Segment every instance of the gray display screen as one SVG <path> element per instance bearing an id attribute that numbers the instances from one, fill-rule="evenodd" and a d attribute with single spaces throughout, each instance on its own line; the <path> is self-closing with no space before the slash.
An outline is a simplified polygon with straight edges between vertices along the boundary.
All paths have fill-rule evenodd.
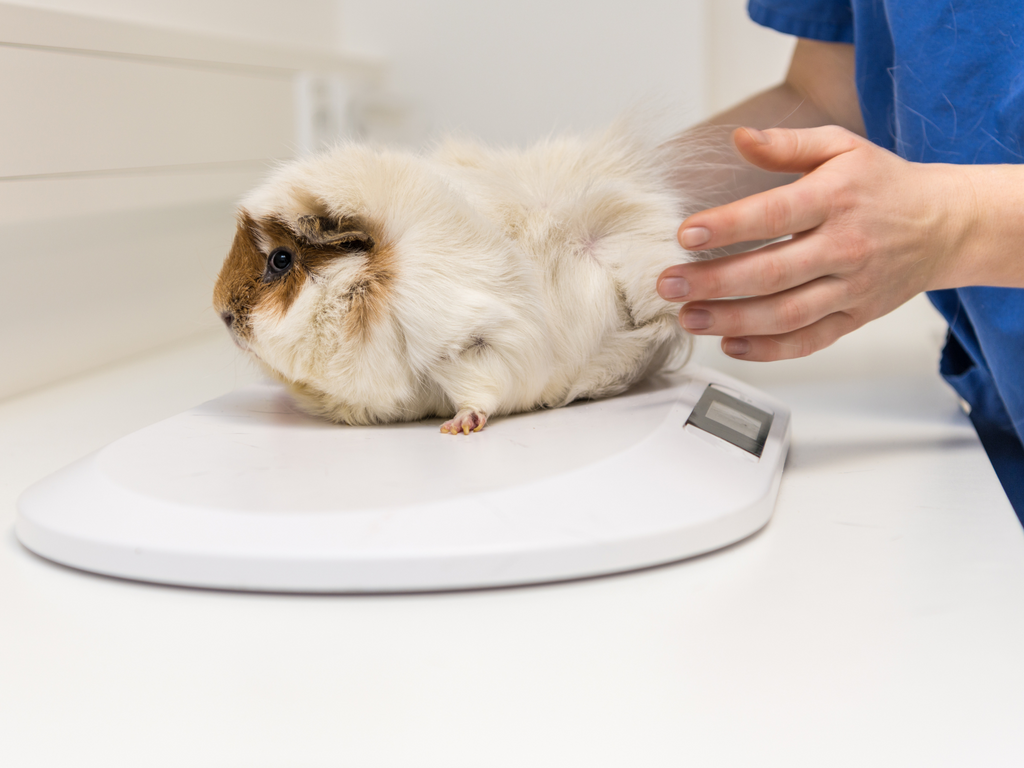
<path id="1" fill-rule="evenodd" d="M 709 385 L 705 390 L 686 422 L 758 457 L 761 456 L 773 419 L 773 414 L 762 410 Z"/>

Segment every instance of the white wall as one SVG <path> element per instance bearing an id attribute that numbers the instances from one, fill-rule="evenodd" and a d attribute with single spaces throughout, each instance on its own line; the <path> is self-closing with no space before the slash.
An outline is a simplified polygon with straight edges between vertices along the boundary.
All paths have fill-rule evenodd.
<path id="1" fill-rule="evenodd" d="M 636 0 L 632 2 L 580 2 L 576 0 L 514 0 L 504 3 L 483 3 L 478 0 L 374 0 L 338 0 L 342 48 L 380 53 L 391 63 L 391 84 L 400 98 L 408 100 L 418 134 L 447 129 L 462 130 L 490 141 L 524 143 L 557 129 L 585 129 L 603 126 L 636 103 L 644 101 L 668 110 L 682 128 L 782 80 L 794 40 L 752 23 L 746 15 L 746 0 Z"/>
<path id="2" fill-rule="evenodd" d="M 427 130 L 458 129 L 492 142 L 528 142 L 554 130 L 603 127 L 633 104 L 643 101 L 678 109 L 683 125 L 703 117 L 706 104 L 706 0 L 638 0 L 632 3 L 567 0 L 518 0 L 491 4 L 477 0 L 376 0 L 372 2 L 340 0 L 343 48 L 383 53 L 392 64 L 392 85 L 400 96 L 411 100 Z"/>
<path id="3" fill-rule="evenodd" d="M 778 84 L 784 77 L 796 39 L 758 25 L 751 21 L 746 11 L 747 0 L 708 0 L 707 69 L 707 107 L 711 115 L 734 105 L 756 92 Z"/>

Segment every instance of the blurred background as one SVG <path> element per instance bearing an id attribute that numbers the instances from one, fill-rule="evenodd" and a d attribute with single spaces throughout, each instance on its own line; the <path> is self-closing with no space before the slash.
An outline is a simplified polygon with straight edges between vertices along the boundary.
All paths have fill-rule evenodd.
<path id="1" fill-rule="evenodd" d="M 472 0 L 281 0 L 22 0 L 14 4 L 234 40 L 380 60 L 387 69 L 389 90 L 414 110 L 406 135 L 434 128 L 459 128 L 494 141 L 528 142 L 553 129 L 602 127 L 639 99 L 650 97 L 695 121 L 777 81 L 785 71 L 793 40 L 752 24 L 745 15 L 746 0 L 639 0 L 635 2 L 575 2 L 571 0 L 515 0 L 505 3 L 483 3 Z"/>
<path id="2" fill-rule="evenodd" d="M 680 130 L 783 78 L 793 42 L 746 19 L 745 0 L 633 0 L 632 2 L 574 2 L 573 0 L 513 0 L 499 5 L 476 0 L 26 0 L 0 3 L 0 251 L 6 290 L 0 303 L 0 399 L 154 349 L 223 331 L 210 307 L 210 292 L 233 232 L 233 205 L 275 162 L 315 150 L 342 135 L 420 146 L 439 132 L 459 131 L 492 143 L 525 143 L 553 132 L 606 126 L 611 120 L 638 103 L 666 108 Z M 942 333 L 929 309 L 918 304 L 862 342 L 850 342 L 822 364 L 836 375 L 847 375 L 840 361 L 859 343 L 873 366 L 906 364 L 908 355 L 931 366 Z M 880 341 L 906 335 L 911 339 L 886 351 Z M 716 365 L 731 366 L 710 348 L 702 354 Z"/>

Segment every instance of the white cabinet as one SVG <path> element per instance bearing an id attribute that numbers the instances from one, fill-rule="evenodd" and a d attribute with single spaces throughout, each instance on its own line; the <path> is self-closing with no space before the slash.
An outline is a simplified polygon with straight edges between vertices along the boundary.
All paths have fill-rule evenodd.
<path id="1" fill-rule="evenodd" d="M 295 120 L 292 111 L 292 79 L 287 72 L 267 74 L 216 66 L 186 66 L 179 62 L 152 61 L 136 58 L 115 58 L 61 51 L 0 47 L 0 104 L 0 136 L 5 150 L 0 155 L 0 176 L 8 178 L 44 174 L 60 174 L 287 157 L 294 151 Z"/>
<path id="2" fill-rule="evenodd" d="M 192 336 L 217 325 L 209 304 L 214 280 L 233 233 L 233 203 L 275 163 L 349 130 L 346 99 L 373 89 L 381 70 L 375 62 L 84 17 L 0 3 L 0 267 L 5 287 L 0 305 L 0 398 L 155 347 Z"/>

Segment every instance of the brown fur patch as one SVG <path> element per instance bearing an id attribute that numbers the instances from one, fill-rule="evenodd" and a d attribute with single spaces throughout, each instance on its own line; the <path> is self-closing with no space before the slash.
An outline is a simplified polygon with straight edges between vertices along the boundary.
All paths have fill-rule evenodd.
<path id="1" fill-rule="evenodd" d="M 296 230 L 307 243 L 317 248 L 338 247 L 353 251 L 371 251 L 375 243 L 374 237 L 366 231 L 367 227 L 358 218 L 350 217 L 339 220 L 324 216 L 310 215 L 301 215 L 296 222 Z"/>
<path id="2" fill-rule="evenodd" d="M 219 314 L 230 313 L 233 317 L 230 330 L 241 339 L 251 339 L 251 311 L 259 303 L 264 287 L 261 283 L 261 277 L 266 265 L 266 256 L 259 251 L 255 221 L 244 211 L 239 214 L 236 232 L 232 245 L 219 274 L 214 290 L 214 308 Z"/>
<path id="3" fill-rule="evenodd" d="M 277 248 L 287 248 L 293 255 L 293 266 L 288 272 L 271 280 L 266 273 L 266 264 L 267 256 L 264 256 L 264 268 L 260 276 L 261 289 L 259 299 L 252 309 L 269 310 L 279 318 L 284 316 L 301 291 L 311 271 L 310 259 L 306 258 L 300 243 L 287 225 L 281 219 L 269 218 L 260 221 L 257 225 L 258 239 L 262 241 L 262 252 L 268 255 Z"/>
<path id="4" fill-rule="evenodd" d="M 286 314 L 308 280 L 335 259 L 360 254 L 366 254 L 367 263 L 356 282 L 350 297 L 351 312 L 347 324 L 352 326 L 351 332 L 365 335 L 384 312 L 389 284 L 391 280 L 391 249 L 379 245 L 379 238 L 368 223 L 354 218 L 335 220 L 317 216 L 301 216 L 294 228 L 280 217 L 268 217 L 256 220 L 243 210 L 239 215 L 235 237 L 214 289 L 214 307 L 220 314 L 232 314 L 232 331 L 241 339 L 250 339 L 252 333 L 251 316 L 254 311 L 268 311 L 281 318 Z M 285 274 L 275 275 L 267 270 L 268 255 L 278 248 L 287 248 L 293 254 L 293 265 Z"/>
<path id="5" fill-rule="evenodd" d="M 394 253 L 393 248 L 388 242 L 377 246 L 372 252 L 373 256 L 367 263 L 355 281 L 349 294 L 349 310 L 345 320 L 345 333 L 350 338 L 357 337 L 364 340 L 368 338 L 371 328 L 385 317 L 391 296 L 391 285 L 394 277 L 393 270 Z"/>

